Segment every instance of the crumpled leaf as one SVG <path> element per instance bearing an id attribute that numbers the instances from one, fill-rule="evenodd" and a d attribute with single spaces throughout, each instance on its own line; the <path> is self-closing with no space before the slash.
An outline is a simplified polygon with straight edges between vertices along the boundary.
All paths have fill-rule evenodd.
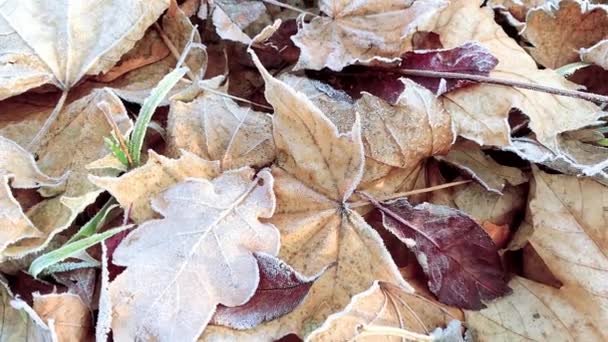
<path id="1" fill-rule="evenodd" d="M 382 203 L 372 200 L 372 204 L 382 212 L 383 226 L 402 241 L 415 255 L 424 272 L 429 279 L 429 288 L 442 303 L 472 310 L 478 310 L 485 307 L 481 301 L 494 299 L 509 293 L 497 248 L 482 227 L 464 213 L 448 207 L 424 203 L 413 207 L 405 198 L 387 203 Z"/>
<path id="2" fill-rule="evenodd" d="M 170 159 L 158 154 L 150 149 L 146 164 L 118 177 L 103 177 L 89 176 L 90 182 L 108 191 L 120 203 L 123 208 L 130 208 L 130 216 L 136 223 L 141 223 L 156 216 L 149 202 L 160 193 L 171 186 L 191 177 L 209 179 L 216 177 L 220 172 L 218 163 L 204 160 L 191 153 L 184 151 L 179 159 Z"/>
<path id="3" fill-rule="evenodd" d="M 250 329 L 261 323 L 278 318 L 294 310 L 302 301 L 307 294 L 314 281 L 318 277 L 305 277 L 301 275 L 288 265 L 277 258 L 263 253 L 255 253 L 255 257 L 259 266 L 260 278 L 257 290 L 247 303 L 236 307 L 218 306 L 210 324 L 219 325 L 237 329 Z"/>
<path id="4" fill-rule="evenodd" d="M 6 0 L 0 7 L 0 29 L 3 33 L 0 39 L 0 74 L 2 74 L 0 86 L 0 100 L 18 94 L 35 87 L 50 83 L 64 90 L 70 89 L 85 75 L 94 75 L 108 70 L 143 36 L 145 29 L 153 23 L 168 6 L 169 0 L 140 1 L 119 1 L 109 0 L 94 3 L 82 2 L 43 3 L 32 0 Z"/>
<path id="5" fill-rule="evenodd" d="M 63 293 L 61 294 L 54 294 L 38 295 L 34 294 L 33 301 L 33 310 L 39 315 L 40 319 L 48 325 L 52 326 L 58 341 L 78 342 L 92 339 L 92 319 L 90 310 L 77 294 Z"/>
<path id="6" fill-rule="evenodd" d="M 582 48 L 580 51 L 580 56 L 583 61 L 596 64 L 607 70 L 608 70 L 608 39 L 600 41 L 596 44 L 587 48 Z"/>
<path id="7" fill-rule="evenodd" d="M 349 208 L 346 204 L 362 176 L 364 159 L 359 120 L 355 119 L 355 124 L 349 133 L 340 134 L 334 124 L 305 96 L 270 75 L 256 56 L 251 54 L 266 83 L 265 96 L 275 109 L 273 117 L 273 134 L 278 153 L 276 166 L 272 169 L 277 199 L 277 211 L 271 220 L 281 232 L 281 252 L 279 257 L 305 276 L 313 276 L 327 268 L 320 278 L 316 280 L 304 302 L 292 312 L 276 320 L 264 323 L 251 330 L 240 332 L 213 327 L 207 329 L 203 338 L 208 340 L 247 339 L 253 338 L 265 340 L 277 339 L 289 333 L 295 333 L 302 336 L 322 323 L 328 315 L 346 306 L 351 296 L 368 288 L 377 279 L 393 283 L 406 289 L 412 288 L 403 280 L 377 232 L 370 227 L 358 213 Z"/>
<path id="8" fill-rule="evenodd" d="M 244 304 L 254 294 L 259 281 L 258 266 L 252 252 L 265 252 L 276 256 L 279 248 L 279 233 L 273 225 L 259 222 L 259 218 L 270 218 L 275 208 L 275 197 L 273 191 L 273 178 L 269 171 L 263 170 L 255 177 L 252 168 L 244 168 L 224 173 L 211 181 L 203 179 L 193 179 L 179 183 L 165 191 L 153 201 L 153 207 L 165 218 L 146 222 L 130 233 L 113 254 L 113 263 L 128 267 L 110 285 L 110 297 L 113 307 L 112 331 L 116 340 L 157 339 L 161 341 L 193 341 L 200 335 L 214 313 L 217 304 L 232 306 Z"/>
<path id="9" fill-rule="evenodd" d="M 535 133 L 538 141 L 549 149 L 558 152 L 557 137 L 559 133 L 594 124 L 600 115 L 600 109 L 588 101 L 557 96 L 540 92 L 495 85 L 480 84 L 448 93 L 443 96 L 444 107 L 451 114 L 460 135 L 481 145 L 509 146 L 511 142 L 509 126 L 506 121 L 510 108 L 517 108 L 530 118 L 529 128 Z M 569 82 L 551 70 L 538 70 L 535 63 L 517 43 L 506 35 L 493 19 L 493 13 L 488 7 L 479 8 L 481 1 L 455 0 L 432 22 L 421 26 L 420 30 L 437 32 L 446 48 L 456 47 L 467 41 L 477 41 L 499 60 L 499 64 L 489 75 L 494 77 L 539 84 L 558 88 L 575 89 L 575 85 Z"/>
<path id="10" fill-rule="evenodd" d="M 319 70 L 325 67 L 335 71 L 340 71 L 344 66 L 378 57 L 392 58 L 397 57 L 401 54 L 406 37 L 414 32 L 418 26 L 426 21 L 447 4 L 445 0 L 420 0 L 413 2 L 399 2 L 383 0 L 377 0 L 361 2 L 349 0 L 322 0 L 319 5 L 321 10 L 328 17 L 316 17 L 308 23 L 304 23 L 302 29 L 291 39 L 302 51 L 295 69 L 308 69 Z"/>
<path id="11" fill-rule="evenodd" d="M 357 65 L 347 67 L 341 72 L 331 72 L 323 71 L 316 73 L 310 72 L 313 76 L 325 81 L 337 88 L 345 91 L 354 98 L 362 97 L 362 92 L 368 92 L 382 98 L 391 103 L 395 103 L 402 93 L 407 84 L 402 79 L 407 78 L 423 86 L 438 96 L 451 91 L 474 84 L 470 81 L 405 75 L 401 73 L 402 69 L 412 69 L 432 71 L 455 72 L 486 76 L 495 67 L 498 62 L 487 49 L 475 42 L 467 42 L 462 45 L 449 49 L 440 48 L 436 49 L 404 52 L 396 61 L 387 62 L 380 60 L 372 60 L 368 66 Z M 415 39 L 415 35 L 411 42 L 418 43 Z"/>
<path id="12" fill-rule="evenodd" d="M 217 33 L 221 38 L 238 42 L 248 45 L 251 43 L 251 38 L 242 31 L 266 12 L 266 8 L 262 2 L 243 0 L 212 0 L 214 1 L 207 1 L 213 5 L 211 17 Z M 207 20 L 207 4 L 202 4 L 197 15 L 203 20 Z"/>
<path id="13" fill-rule="evenodd" d="M 204 86 L 212 89 L 208 91 L 203 88 L 191 89 L 180 96 L 173 98 L 169 115 L 167 131 L 168 136 L 169 154 L 176 155 L 179 150 L 184 149 L 208 160 L 218 160 L 222 169 L 234 169 L 245 166 L 261 167 L 273 161 L 275 157 L 271 118 L 268 114 L 255 111 L 250 108 L 242 107 L 231 99 L 213 92 L 225 92 L 227 87 L 218 87 L 224 77 L 217 77 L 208 81 L 204 81 Z"/>
<path id="14" fill-rule="evenodd" d="M 34 225 L 31 221 L 24 213 L 19 203 L 12 194 L 9 185 L 9 176 L 0 176 L 0 225 L 2 229 L 0 232 L 0 254 L 9 245 L 25 238 L 43 237 L 43 234 Z"/>
<path id="15" fill-rule="evenodd" d="M 389 283 L 381 282 L 374 282 L 370 288 L 354 296 L 344 310 L 331 315 L 322 326 L 315 330 L 306 338 L 306 342 L 327 341 L 371 341 L 378 340 L 381 336 L 358 338 L 360 325 L 386 326 L 399 328 L 422 334 L 429 334 L 437 327 L 442 327 L 455 318 L 443 307 L 417 294 L 409 293 L 400 288 Z M 401 338 L 384 336 L 383 341 L 401 341 Z"/>
<path id="16" fill-rule="evenodd" d="M 530 10 L 527 15 L 525 27 L 521 35 L 533 45 L 529 50 L 531 55 L 540 64 L 548 68 L 556 69 L 567 64 L 579 61 L 579 49 L 591 46 L 608 36 L 608 7 L 600 5 L 593 5 L 586 1 L 576 0 L 561 0 L 554 5 L 550 4 Z"/>
<path id="17" fill-rule="evenodd" d="M 505 186 L 508 184 L 516 186 L 526 182 L 527 178 L 522 171 L 516 168 L 501 165 L 485 154 L 476 143 L 466 141 L 461 141 L 453 146 L 447 155 L 438 157 L 438 159 L 445 161 L 460 168 L 468 173 L 488 190 L 501 194 Z"/>

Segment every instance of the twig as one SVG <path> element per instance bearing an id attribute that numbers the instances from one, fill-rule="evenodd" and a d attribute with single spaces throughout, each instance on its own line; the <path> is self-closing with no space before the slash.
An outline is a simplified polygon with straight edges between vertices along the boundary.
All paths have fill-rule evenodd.
<path id="1" fill-rule="evenodd" d="M 506 79 L 502 79 L 486 76 L 461 73 L 434 71 L 411 69 L 400 69 L 396 70 L 391 70 L 397 73 L 408 76 L 415 76 L 450 79 L 459 79 L 485 83 L 509 86 L 536 91 L 548 93 L 556 95 L 582 99 L 597 103 L 608 103 L 608 96 L 574 90 L 556 88 L 540 85 L 516 81 Z"/>
<path id="2" fill-rule="evenodd" d="M 27 150 L 31 152 L 35 152 L 38 148 L 39 143 L 55 121 L 63 108 L 68 94 L 68 90 L 64 90 L 55 107 L 50 115 L 35 136 L 31 141 L 27 147 Z"/>
<path id="3" fill-rule="evenodd" d="M 262 0 L 263 2 L 280 7 L 292 10 L 306 15 L 310 15 L 314 17 L 318 17 L 318 15 L 308 11 L 295 7 L 288 4 L 282 3 L 278 1 L 274 0 Z"/>
<path id="4" fill-rule="evenodd" d="M 234 100 L 243 102 L 247 103 L 267 109 L 272 110 L 273 110 L 273 107 L 268 106 L 258 103 L 251 101 L 247 99 L 235 96 L 219 91 L 213 89 L 200 84 L 200 81 L 199 83 L 199 87 L 200 87 L 206 91 L 208 91 L 217 95 L 233 99 Z"/>
<path id="5" fill-rule="evenodd" d="M 434 339 L 432 336 L 421 334 L 398 328 L 385 326 L 363 326 L 358 328 L 359 334 L 357 337 L 376 336 L 390 336 L 401 337 L 411 341 L 433 341 Z"/>
<path id="6" fill-rule="evenodd" d="M 465 180 L 463 181 L 458 181 L 439 185 L 426 188 L 413 190 L 405 192 L 396 193 L 388 196 L 378 198 L 377 201 L 382 202 L 413 195 L 435 191 L 443 189 L 457 186 L 469 183 L 472 180 Z M 369 199 L 364 201 L 356 202 L 349 205 L 349 207 L 353 208 L 363 206 L 370 204 Z"/>

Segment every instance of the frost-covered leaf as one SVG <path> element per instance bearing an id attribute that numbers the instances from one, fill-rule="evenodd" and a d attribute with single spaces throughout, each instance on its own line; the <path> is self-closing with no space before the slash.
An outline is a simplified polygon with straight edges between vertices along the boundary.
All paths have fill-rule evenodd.
<path id="1" fill-rule="evenodd" d="M 204 89 L 189 90 L 182 95 L 173 99 L 168 121 L 168 143 L 171 154 L 176 155 L 180 149 L 184 149 L 208 160 L 218 160 L 222 169 L 232 169 L 247 166 L 261 166 L 266 165 L 273 161 L 275 157 L 271 117 L 267 114 L 240 106 L 233 100 L 216 93 L 226 91 L 225 87 L 218 86 L 224 77 L 217 77 L 203 83 L 206 88 L 213 88 L 208 91 Z"/>
<path id="2" fill-rule="evenodd" d="M 601 5 L 591 5 L 588 1 L 576 0 L 562 0 L 554 4 L 550 4 L 530 10 L 527 15 L 525 30 L 520 34 L 534 46 L 528 50 L 538 63 L 548 68 L 556 69 L 567 64 L 579 61 L 579 49 L 590 47 L 608 36 L 608 7 Z"/>
<path id="3" fill-rule="evenodd" d="M 330 316 L 323 325 L 311 333 L 307 338 L 306 342 L 327 341 L 376 341 L 380 339 L 384 341 L 401 341 L 402 339 L 398 337 L 381 336 L 359 337 L 360 327 L 369 326 L 385 326 L 403 329 L 421 334 L 429 334 L 437 327 L 443 327 L 455 318 L 442 306 L 420 295 L 409 293 L 398 287 L 388 283 L 380 282 L 375 282 L 370 288 L 354 296 L 351 301 L 345 309 Z"/>
<path id="4" fill-rule="evenodd" d="M 165 191 L 152 201 L 153 207 L 165 218 L 146 222 L 130 233 L 113 254 L 113 263 L 128 268 L 110 284 L 110 299 L 113 306 L 112 331 L 116 340 L 157 339 L 161 341 L 193 341 L 199 336 L 211 318 L 218 304 L 233 306 L 244 304 L 255 293 L 259 280 L 259 274 L 254 252 L 265 252 L 276 256 L 279 248 L 279 233 L 273 225 L 259 222 L 259 218 L 270 218 L 275 208 L 275 197 L 273 191 L 273 178 L 269 171 L 263 170 L 256 176 L 252 169 L 244 168 L 237 170 L 229 171 L 210 181 L 205 179 L 192 179 L 178 183 Z"/>
<path id="5" fill-rule="evenodd" d="M 33 309 L 39 316 L 42 321 L 49 325 L 56 335 L 57 341 L 78 342 L 91 340 L 93 335 L 92 326 L 92 319 L 90 310 L 81 299 L 78 295 L 67 293 L 58 294 L 34 295 L 33 300 Z"/>
<path id="6" fill-rule="evenodd" d="M 218 35 L 224 39 L 239 42 L 247 45 L 251 43 L 251 38 L 242 31 L 266 12 L 266 8 L 262 2 L 243 0 L 216 0 L 212 1 L 204 1 L 198 13 L 199 18 L 207 20 L 207 4 L 204 2 L 208 2 L 212 9 L 211 19 Z"/>
<path id="7" fill-rule="evenodd" d="M 415 206 L 402 199 L 389 203 L 379 203 L 374 200 L 373 204 L 382 212 L 383 226 L 402 241 L 415 254 L 418 261 L 429 280 L 429 288 L 443 303 L 477 311 L 485 306 L 481 300 L 490 300 L 509 294 L 497 248 L 482 227 L 464 213 L 448 207 L 425 203 Z"/>
<path id="8" fill-rule="evenodd" d="M 314 281 L 317 277 L 305 277 L 301 275 L 292 268 L 274 256 L 262 253 L 255 253 L 260 273 L 260 280 L 257 290 L 247 303 L 234 307 L 219 305 L 212 319 L 211 324 L 229 327 L 236 329 L 250 329 L 261 323 L 278 318 L 294 310 L 302 301 L 307 294 Z"/>
<path id="9" fill-rule="evenodd" d="M 580 54 L 582 60 L 586 62 L 593 63 L 602 67 L 603 68 L 608 70 L 608 39 L 605 39 L 590 47 L 581 49 Z"/>
<path id="10" fill-rule="evenodd" d="M 414 2 L 406 1 L 375 0 L 362 2 L 349 0 L 321 0 L 319 6 L 322 12 L 328 16 L 316 17 L 309 23 L 305 23 L 302 28 L 292 39 L 302 51 L 296 68 L 319 70 L 325 67 L 338 72 L 345 66 L 377 57 L 396 58 L 402 53 L 405 41 L 405 37 L 413 33 L 417 27 L 426 21 L 446 5 L 446 1 L 440 0 L 419 0 Z"/>
<path id="11" fill-rule="evenodd" d="M 200 158 L 190 152 L 184 152 L 179 159 L 171 159 L 158 154 L 150 150 L 146 164 L 118 177 L 102 177 L 90 176 L 91 182 L 109 192 L 113 195 L 123 208 L 130 208 L 130 216 L 135 222 L 140 223 L 156 217 L 151 207 L 150 201 L 160 193 L 171 186 L 191 177 L 209 179 L 216 177 L 220 172 L 218 162 L 210 162 Z"/>
<path id="12" fill-rule="evenodd" d="M 143 35 L 147 27 L 151 25 L 168 6 L 169 0 L 137 1 L 127 1 L 105 0 L 101 2 L 42 2 L 31 0 L 6 0 L 0 6 L 0 54 L 2 58 L 0 62 L 0 100 L 23 92 L 35 87 L 50 83 L 64 90 L 70 89 L 85 75 L 93 75 L 109 70 Z"/>

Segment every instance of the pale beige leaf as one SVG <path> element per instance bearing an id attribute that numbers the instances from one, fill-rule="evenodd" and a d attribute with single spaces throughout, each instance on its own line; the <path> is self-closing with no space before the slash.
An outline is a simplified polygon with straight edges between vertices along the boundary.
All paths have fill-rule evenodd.
<path id="1" fill-rule="evenodd" d="M 551 2 L 560 1 L 558 0 L 488 0 L 487 5 L 494 9 L 498 9 L 502 11 L 506 14 L 510 24 L 518 28 L 523 28 L 523 24 L 526 20 L 526 16 L 531 9 L 544 5 Z"/>
<path id="2" fill-rule="evenodd" d="M 608 39 L 605 39 L 592 46 L 588 48 L 584 48 L 580 50 L 580 56 L 582 60 L 586 62 L 595 64 L 600 66 L 605 69 L 608 69 Z"/>
<path id="3" fill-rule="evenodd" d="M 109 286 L 109 268 L 108 270 L 109 262 L 108 250 L 105 240 L 101 245 L 101 266 L 99 291 L 98 306 L 98 310 L 96 320 L 97 320 L 95 328 L 95 342 L 106 342 L 108 339 L 108 335 L 111 329 L 112 315 L 112 305 L 110 301 Z"/>
<path id="4" fill-rule="evenodd" d="M 304 25 L 292 39 L 301 51 L 296 69 L 310 69 L 319 70 L 326 67 L 336 71 L 341 70 L 344 66 L 378 57 L 393 58 L 400 56 L 407 36 L 414 32 L 418 26 L 424 23 L 437 13 L 447 2 L 442 0 L 393 1 L 389 0 L 358 1 L 349 0 L 324 0 L 320 2 L 320 10 L 325 13 L 328 17 L 316 17 Z"/>
<path id="5" fill-rule="evenodd" d="M 87 341 L 92 339 L 92 317 L 89 309 L 78 295 L 69 293 L 38 295 L 36 292 L 33 297 L 33 309 L 40 317 L 45 322 L 52 322 L 58 341 L 75 342 Z"/>
<path id="6" fill-rule="evenodd" d="M 559 151 L 556 138 L 559 133 L 594 124 L 600 115 L 600 109 L 592 103 L 578 99 L 557 96 L 541 92 L 487 84 L 480 84 L 451 92 L 443 96 L 444 106 L 452 116 L 460 135 L 481 145 L 507 146 L 511 143 L 507 116 L 511 108 L 518 108 L 531 119 L 529 127 L 534 131 L 539 142 L 555 152 Z M 507 36 L 499 25 L 495 23 L 493 11 L 486 7 L 479 7 L 482 1 L 454 0 L 442 13 L 434 18 L 434 22 L 423 25 L 418 29 L 438 33 L 445 48 L 453 48 L 469 41 L 477 41 L 500 61 L 490 76 L 565 89 L 577 89 L 576 85 L 567 81 L 552 70 L 538 70 L 534 61 L 514 40 Z"/>
<path id="7" fill-rule="evenodd" d="M 255 176 L 253 169 L 243 168 L 226 172 L 213 180 L 193 179 L 179 183 L 165 191 L 153 201 L 153 207 L 165 218 L 144 223 L 126 237 L 114 253 L 113 260 L 115 264 L 128 267 L 110 285 L 110 297 L 113 307 L 112 331 L 116 340 L 193 341 L 200 335 L 214 313 L 217 304 L 232 306 L 244 304 L 254 293 L 259 282 L 258 266 L 252 252 L 265 252 L 276 256 L 279 248 L 279 231 L 271 224 L 261 223 L 258 219 L 271 217 L 275 208 L 276 201 L 273 191 L 273 178 L 269 171 L 263 170 Z"/>
<path id="8" fill-rule="evenodd" d="M 516 168 L 500 165 L 489 156 L 484 153 L 477 144 L 467 141 L 461 141 L 455 145 L 446 156 L 437 158 L 456 166 L 469 174 L 489 191 L 493 191 L 499 194 L 503 191 L 504 187 L 508 184 L 516 186 L 526 182 L 527 178 L 522 171 Z"/>
<path id="9" fill-rule="evenodd" d="M 509 284 L 514 293 L 488 304 L 487 308 L 477 312 L 465 310 L 466 322 L 475 341 L 483 342 L 508 341 L 553 341 L 557 342 L 568 341 L 604 341 L 606 337 L 603 321 L 600 325 L 595 325 L 592 321 L 599 323 L 602 318 L 585 315 L 601 308 L 603 304 L 591 301 L 574 288 L 564 288 L 558 289 L 516 276 Z"/>
<path id="10" fill-rule="evenodd" d="M 272 119 L 268 114 L 255 111 L 250 108 L 241 107 L 232 99 L 219 95 L 213 91 L 225 92 L 224 86 L 215 88 L 209 91 L 199 88 L 195 91 L 189 90 L 187 95 L 175 97 L 172 101 L 167 125 L 169 150 L 171 155 L 177 155 L 179 150 L 183 149 L 209 160 L 218 160 L 222 169 L 233 169 L 245 166 L 254 166 L 259 167 L 271 163 L 275 157 L 274 143 L 272 136 Z M 218 77 L 205 82 L 205 87 L 210 88 L 224 77 Z"/>
<path id="11" fill-rule="evenodd" d="M 101 2 L 72 1 L 42 2 L 31 0 L 6 0 L 0 6 L 0 56 L 0 74 L 11 74 L 16 72 L 17 83 L 14 79 L 6 83 L 0 83 L 0 99 L 26 91 L 31 88 L 49 82 L 64 90 L 69 89 L 85 75 L 94 75 L 108 70 L 143 36 L 145 29 L 153 23 L 168 6 L 169 0 L 138 1 L 127 1 L 105 0 Z"/>
<path id="12" fill-rule="evenodd" d="M 607 226 L 608 188 L 592 180 L 563 175 L 551 175 L 534 168 L 534 179 L 529 206 L 529 214 L 534 229 L 530 242 L 552 273 L 563 285 L 559 290 L 530 282 L 520 280 L 518 288 L 514 287 L 514 296 L 508 296 L 486 309 L 490 318 L 502 317 L 497 323 L 485 322 L 481 317 L 477 323 L 466 321 L 482 330 L 481 336 L 485 336 L 490 340 L 493 335 L 499 333 L 513 338 L 517 335 L 543 340 L 590 341 L 606 340 L 608 336 L 604 327 L 608 317 L 608 236 L 604 233 Z"/>
<path id="13" fill-rule="evenodd" d="M 549 4 L 531 10 L 527 15 L 525 27 L 521 35 L 534 46 L 528 50 L 538 63 L 548 68 L 556 69 L 567 64 L 579 61 L 579 49 L 591 46 L 608 36 L 608 7 L 600 5 L 591 5 L 588 1 L 578 0 L 562 0 L 554 4 Z"/>
<path id="14" fill-rule="evenodd" d="M 150 150 L 146 164 L 118 177 L 103 177 L 89 176 L 90 182 L 108 191 L 125 209 L 130 208 L 130 216 L 136 223 L 141 223 L 156 216 L 151 206 L 151 200 L 164 190 L 176 184 L 189 178 L 201 178 L 210 179 L 216 177 L 220 172 L 218 162 L 212 162 L 202 159 L 191 153 L 184 151 L 179 159 L 171 159 L 158 154 Z"/>
<path id="15" fill-rule="evenodd" d="M 359 328 L 366 326 L 385 326 L 398 328 L 422 334 L 429 334 L 437 327 L 444 327 L 455 318 L 441 305 L 416 294 L 409 293 L 398 287 L 388 283 L 380 282 L 376 282 L 367 290 L 354 296 L 349 304 L 343 311 L 332 314 L 321 327 L 312 332 L 307 338 L 306 342 L 326 341 L 330 342 L 337 341 L 402 341 L 400 337 L 380 336 L 359 337 Z"/>
<path id="16" fill-rule="evenodd" d="M 242 43 L 247 45 L 251 43 L 251 39 L 243 30 L 266 12 L 266 8 L 262 2 L 237 0 L 216 0 L 212 2 L 214 5 L 212 19 L 214 25 L 217 33 L 221 38 Z M 204 20 L 208 19 L 203 11 L 199 11 L 199 17 Z M 202 7 L 207 7 L 204 3 Z"/>
<path id="17" fill-rule="evenodd" d="M 526 186 L 520 186 L 515 187 L 508 185 L 504 187 L 501 194 L 494 192 L 488 191 L 480 185 L 475 183 L 465 185 L 456 189 L 453 199 L 455 206 L 465 212 L 479 222 L 490 222 L 496 225 L 508 225 L 512 226 L 519 214 L 525 211 L 526 201 Z"/>
<path id="18" fill-rule="evenodd" d="M 358 213 L 348 208 L 348 201 L 362 176 L 364 160 L 363 148 L 358 118 L 349 133 L 340 134 L 335 126 L 306 96 L 271 76 L 254 54 L 253 59 L 266 82 L 265 96 L 275 110 L 273 117 L 275 143 L 279 152 L 277 164 L 272 171 L 275 178 L 275 190 L 277 197 L 277 211 L 271 220 L 281 231 L 281 259 L 306 276 L 313 276 L 324 270 L 320 278 L 316 280 L 304 302 L 292 312 L 276 320 L 264 323 L 252 330 L 236 332 L 223 328 L 208 328 L 202 339 L 221 341 L 250 339 L 265 340 L 277 339 L 286 334 L 293 333 L 304 336 L 322 323 L 328 315 L 345 307 L 352 296 L 370 287 L 375 279 L 390 282 L 411 291 L 411 287 L 403 280 L 377 232 L 370 227 Z"/>
<path id="19" fill-rule="evenodd" d="M 25 238 L 42 237 L 42 234 L 24 213 L 19 203 L 13 196 L 9 184 L 9 176 L 0 175 L 0 227 L 3 227 L 0 231 L 0 254 L 8 245 Z"/>

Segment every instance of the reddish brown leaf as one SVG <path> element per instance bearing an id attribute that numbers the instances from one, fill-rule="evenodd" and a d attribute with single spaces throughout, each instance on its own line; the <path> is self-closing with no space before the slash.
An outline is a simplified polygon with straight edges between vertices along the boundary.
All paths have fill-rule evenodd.
<path id="1" fill-rule="evenodd" d="M 229 307 L 222 305 L 218 305 L 216 312 L 212 319 L 210 324 L 226 326 L 236 329 L 250 329 L 261 323 L 278 318 L 292 311 L 303 301 L 316 277 L 308 278 L 301 275 L 288 265 L 274 256 L 263 253 L 256 253 L 255 256 L 257 260 L 260 272 L 260 280 L 257 290 L 248 302 L 236 307 Z"/>
<path id="2" fill-rule="evenodd" d="M 471 310 L 478 310 L 485 307 L 481 300 L 490 300 L 505 295 L 510 292 L 505 279 L 497 248 L 482 227 L 461 211 L 449 207 L 423 203 L 414 207 L 404 199 L 386 203 L 380 203 L 370 197 L 369 200 L 383 213 L 383 226 L 395 235 L 409 248 L 414 252 L 418 261 L 429 280 L 429 288 L 438 298 L 443 303 Z"/>
<path id="3" fill-rule="evenodd" d="M 333 72 L 325 70 L 318 72 L 310 72 L 309 75 L 326 82 L 338 89 L 345 91 L 354 98 L 360 98 L 363 91 L 373 94 L 389 102 L 394 103 L 404 89 L 404 85 L 400 78 L 407 77 L 439 95 L 473 84 L 473 82 L 455 79 L 446 80 L 438 78 L 406 76 L 401 73 L 399 69 L 412 69 L 432 71 L 454 72 L 488 76 L 492 69 L 498 64 L 498 60 L 483 47 L 476 43 L 468 43 L 452 49 L 441 49 L 405 52 L 401 57 L 401 62 L 397 65 L 392 65 L 387 63 L 377 62 L 369 66 L 357 65 L 344 68 L 342 72 Z"/>
<path id="4" fill-rule="evenodd" d="M 133 229 L 129 229 L 118 233 L 105 240 L 104 243 L 107 249 L 108 267 L 109 277 L 109 281 L 112 281 L 120 274 L 126 269 L 126 267 L 115 265 L 112 261 L 114 252 L 120 244 Z"/>

